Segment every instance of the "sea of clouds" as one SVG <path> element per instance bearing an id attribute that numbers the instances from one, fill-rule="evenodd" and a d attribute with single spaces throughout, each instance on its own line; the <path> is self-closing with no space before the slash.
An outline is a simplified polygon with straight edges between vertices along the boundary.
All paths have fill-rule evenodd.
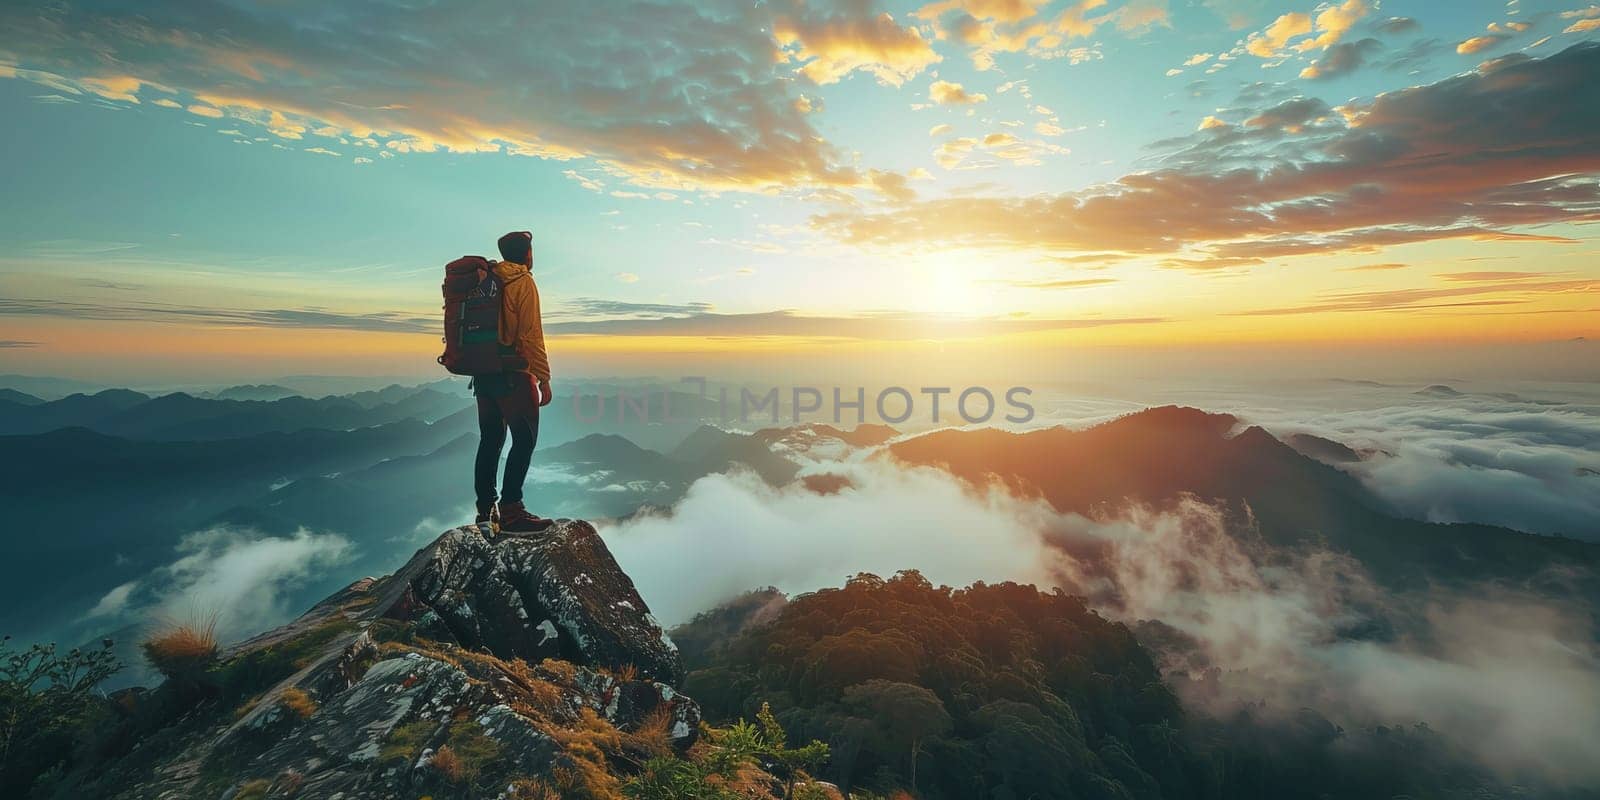
<path id="1" fill-rule="evenodd" d="M 917 569 L 937 584 L 1013 580 L 1082 594 L 1107 616 L 1159 634 L 1150 639 L 1186 700 L 1220 713 L 1245 705 L 1268 717 L 1310 707 L 1345 727 L 1427 724 L 1450 745 L 1505 777 L 1571 786 L 1600 782 L 1600 761 L 1591 756 L 1600 724 L 1600 656 L 1593 608 L 1500 585 L 1393 594 L 1374 584 L 1358 563 L 1331 552 L 1272 553 L 1253 530 L 1230 529 L 1224 514 L 1195 499 L 1163 513 L 1133 506 L 1101 519 L 1059 513 L 1043 502 L 962 484 L 938 469 L 904 466 L 861 452 L 814 461 L 805 471 L 847 478 L 839 492 L 819 493 L 799 483 L 777 489 L 740 471 L 703 478 L 675 508 L 610 525 L 603 531 L 619 561 L 664 623 L 677 624 L 746 590 L 771 585 L 791 594 L 836 586 L 855 573 Z M 1272 405 L 1213 395 L 1201 407 L 1227 410 L 1277 433 L 1315 433 L 1372 453 L 1350 468 L 1401 513 L 1443 521 L 1495 522 L 1533 531 L 1590 531 L 1600 512 L 1594 492 L 1583 496 L 1584 466 L 1593 464 L 1600 405 L 1541 405 L 1515 397 L 1446 397 L 1443 402 L 1388 387 L 1354 386 L 1334 403 L 1297 416 Z M 1143 406 L 1112 401 L 1068 401 L 1051 409 L 1063 423 L 1092 424 Z"/>

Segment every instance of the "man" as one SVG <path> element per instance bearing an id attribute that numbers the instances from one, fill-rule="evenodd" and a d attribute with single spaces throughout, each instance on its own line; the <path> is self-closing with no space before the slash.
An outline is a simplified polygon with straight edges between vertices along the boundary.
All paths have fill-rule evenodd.
<path id="1" fill-rule="evenodd" d="M 544 342 L 539 293 L 530 271 L 532 264 L 531 232 L 523 231 L 506 234 L 497 241 L 502 260 L 491 265 L 503 288 L 498 340 L 505 369 L 501 373 L 473 378 L 472 384 L 479 414 L 480 442 L 474 467 L 478 523 L 498 518 L 501 531 L 532 532 L 547 529 L 552 522 L 528 512 L 523 501 L 523 486 L 536 443 L 540 408 L 551 401 L 550 368 Z M 508 429 L 512 440 L 498 499 L 495 480 L 501 452 Z"/>

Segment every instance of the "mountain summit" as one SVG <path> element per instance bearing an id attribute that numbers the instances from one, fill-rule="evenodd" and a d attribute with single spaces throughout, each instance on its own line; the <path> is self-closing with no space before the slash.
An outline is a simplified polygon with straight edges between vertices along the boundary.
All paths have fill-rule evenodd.
<path id="1" fill-rule="evenodd" d="M 77 795 L 156 798 L 502 796 L 519 782 L 554 787 L 608 778 L 608 762 L 596 740 L 646 753 L 686 749 L 698 735 L 700 712 L 696 703 L 675 691 L 683 670 L 676 650 L 588 522 L 561 520 L 538 536 L 495 535 L 475 525 L 448 530 L 388 578 L 358 580 L 290 623 L 227 649 L 203 673 L 173 674 L 156 690 L 129 689 L 116 698 L 123 715 L 104 762 L 68 780 Z"/>

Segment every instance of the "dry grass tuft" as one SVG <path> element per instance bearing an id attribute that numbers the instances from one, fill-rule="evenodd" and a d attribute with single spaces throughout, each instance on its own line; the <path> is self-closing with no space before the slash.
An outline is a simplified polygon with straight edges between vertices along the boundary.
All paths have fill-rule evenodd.
<path id="1" fill-rule="evenodd" d="M 289 687 L 280 694 L 280 704 L 301 719 L 308 718 L 317 712 L 319 705 L 305 690 L 298 687 Z"/>
<path id="2" fill-rule="evenodd" d="M 557 756 L 557 767 L 552 770 L 552 777 L 562 797 L 581 798 L 588 800 L 612 800 L 620 797 L 620 780 L 611 773 L 607 755 L 621 751 L 622 739 L 620 732 L 608 721 L 589 708 L 583 708 L 578 724 L 569 728 L 559 728 L 549 731 L 561 746 L 563 751 Z"/>
<path id="3" fill-rule="evenodd" d="M 446 744 L 440 746 L 429 762 L 430 766 L 436 770 L 447 780 L 452 783 L 459 783 L 465 775 L 465 770 L 461 760 L 450 745 Z"/>
<path id="4" fill-rule="evenodd" d="M 510 784 L 507 800 L 564 800 L 561 794 L 548 784 L 541 780 L 533 779 L 521 779 Z"/>
<path id="5" fill-rule="evenodd" d="M 546 658 L 541 663 L 539 667 L 556 676 L 563 682 L 570 683 L 576 680 L 576 667 L 570 662 Z"/>
<path id="6" fill-rule="evenodd" d="M 204 673 L 217 660 L 218 646 L 215 630 L 217 619 L 214 614 L 199 621 L 185 624 L 172 623 L 143 642 L 141 646 L 148 663 L 169 679 L 192 679 Z"/>
<path id="7" fill-rule="evenodd" d="M 624 732 L 623 737 L 627 745 L 650 756 L 665 756 L 673 753 L 671 733 L 673 722 L 672 710 L 666 703 L 658 706 L 642 719 L 632 731 Z"/>

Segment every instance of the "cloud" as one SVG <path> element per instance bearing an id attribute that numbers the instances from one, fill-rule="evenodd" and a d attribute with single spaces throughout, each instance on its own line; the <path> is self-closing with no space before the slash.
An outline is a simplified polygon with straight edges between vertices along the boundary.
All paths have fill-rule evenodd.
<path id="1" fill-rule="evenodd" d="M 933 340 L 979 338 L 1004 335 L 1158 323 L 1166 320 L 1156 317 L 1021 318 L 1011 317 L 971 317 L 958 315 L 903 312 L 880 312 L 850 316 L 802 315 L 788 310 L 742 313 L 715 313 L 707 310 L 673 311 L 670 316 L 631 316 L 607 319 L 564 319 L 546 324 L 547 333 L 566 335 L 748 337 L 796 337 L 877 340 Z"/>
<path id="2" fill-rule="evenodd" d="M 685 315 L 711 311 L 712 305 L 702 302 L 681 304 L 643 303 L 594 298 L 579 297 L 565 301 L 546 313 L 548 317 L 559 319 L 576 315 L 600 315 L 622 317 L 645 317 L 652 318 L 663 315 Z"/>
<path id="3" fill-rule="evenodd" d="M 620 272 L 622 273 L 617 273 L 615 277 L 622 283 L 636 283 L 639 279 L 637 274 L 626 272 Z"/>
<path id="4" fill-rule="evenodd" d="M 1334 292 L 1311 304 L 1233 312 L 1239 316 L 1271 316 L 1337 312 L 1406 311 L 1465 305 L 1507 305 L 1539 299 L 1541 295 L 1580 293 L 1600 293 L 1600 279 L 1578 279 L 1547 281 L 1529 281 L 1518 278 L 1506 279 L 1482 278 L 1471 285 L 1356 292 Z"/>
<path id="5" fill-rule="evenodd" d="M 798 72 L 818 85 L 834 83 L 858 69 L 870 73 L 883 83 L 897 87 L 941 59 L 916 28 L 898 24 L 889 13 L 875 9 L 872 2 L 851 2 L 826 8 L 808 5 L 800 0 L 790 0 L 774 21 L 773 33 L 788 60 L 799 64 Z"/>
<path id="6" fill-rule="evenodd" d="M 1062 570 L 1061 582 L 1113 618 L 1131 623 L 1164 660 L 1163 671 L 1191 707 L 1227 717 L 1247 709 L 1270 725 L 1308 707 L 1353 730 L 1424 722 L 1453 748 L 1507 779 L 1537 778 L 1559 785 L 1582 785 L 1600 779 L 1600 767 L 1587 753 L 1587 733 L 1600 723 L 1600 649 L 1589 634 L 1589 609 L 1497 587 L 1390 594 L 1378 589 L 1357 563 L 1327 551 L 1290 554 L 1268 548 L 1251 531 L 1233 529 L 1221 512 L 1191 500 L 1168 514 L 1134 508 L 1099 521 L 1066 515 L 1043 535 L 1074 557 L 1053 562 Z"/>
<path id="7" fill-rule="evenodd" d="M 1046 60 L 1065 58 L 1073 65 L 1098 57 L 1098 49 L 1066 47 L 1068 39 L 1091 36 L 1101 25 L 1115 21 L 1124 32 L 1138 33 L 1165 20 L 1166 0 L 1134 0 L 1124 9 L 1091 17 L 1090 13 L 1105 6 L 1108 0 L 1077 0 L 1060 9 L 1053 18 L 1046 18 L 1046 3 L 1032 0 L 938 0 L 915 11 L 914 16 L 936 23 L 946 37 L 967 46 L 974 66 L 981 71 L 994 70 L 996 54 L 1025 52 L 1035 59 Z"/>
<path id="8" fill-rule="evenodd" d="M 384 152 L 497 152 L 559 160 L 586 159 L 622 180 L 650 188 L 752 191 L 812 186 L 855 187 L 863 178 L 820 134 L 797 104 L 787 59 L 773 35 L 788 19 L 814 75 L 822 80 L 855 68 L 896 76 L 908 70 L 905 52 L 882 41 L 878 51 L 862 51 L 851 30 L 867 36 L 882 23 L 872 16 L 841 26 L 779 14 L 791 7 L 737 2 L 638 4 L 609 0 L 570 5 L 556 18 L 538 5 L 496 0 L 458 9 L 388 0 L 355 0 L 337 5 L 181 3 L 127 5 L 94 0 L 69 4 L 23 0 L 0 7 L 0 47 L 14 62 L 9 75 L 62 85 L 71 94 L 96 86 L 124 96 L 133 85 L 168 87 L 198 115 L 227 117 L 291 138 L 318 129 L 376 142 Z M 485 46 L 485 31 L 509 31 L 518 35 Z"/>
<path id="9" fill-rule="evenodd" d="M 871 185 L 879 194 L 890 201 L 898 203 L 908 202 L 915 199 L 917 193 L 908 185 L 909 177 L 904 174 L 885 171 L 873 170 L 869 173 Z"/>
<path id="10" fill-rule="evenodd" d="M 1600 531 L 1600 480 L 1586 471 L 1600 469 L 1600 406 L 1578 403 L 1548 404 L 1509 395 L 1466 392 L 1454 397 L 1424 396 L 1389 391 L 1362 400 L 1366 406 L 1358 410 L 1335 409 L 1312 415 L 1255 411 L 1249 415 L 1280 435 L 1297 432 L 1313 433 L 1374 453 L 1370 458 L 1346 467 L 1402 514 L 1438 522 L 1477 522 L 1544 534 L 1562 534 L 1593 539 Z"/>
<path id="11" fill-rule="evenodd" d="M 1085 278 L 1083 279 L 1071 279 L 1032 281 L 1020 280 L 994 281 L 1019 288 L 1051 290 L 1070 289 L 1081 289 L 1118 283 L 1118 279 L 1108 278 Z"/>
<path id="12" fill-rule="evenodd" d="M 409 333 L 437 333 L 441 322 L 438 318 L 395 311 L 361 313 L 312 308 L 288 309 L 247 309 L 154 303 L 103 304 L 22 298 L 0 298 L 0 316 L 40 316 L 61 318 L 273 328 L 333 329 Z"/>
<path id="13" fill-rule="evenodd" d="M 1407 268 L 1409 265 L 1405 263 L 1391 262 L 1378 263 L 1341 268 L 1341 271 L 1386 271 Z"/>
<path id="14" fill-rule="evenodd" d="M 1563 30 L 1563 33 L 1579 33 L 1590 32 L 1600 30 L 1600 18 L 1591 17 L 1586 19 L 1581 19 L 1571 24 Z"/>
<path id="15" fill-rule="evenodd" d="M 945 141 L 934 150 L 934 158 L 945 170 L 985 168 L 996 164 L 991 159 L 997 159 L 1021 166 L 1029 166 L 1041 163 L 1043 158 L 1049 155 L 1063 155 L 1071 152 L 1063 146 L 1039 140 L 1026 140 L 1004 131 L 989 133 L 980 138 L 962 137 Z M 1046 123 L 1041 131 L 1035 130 L 1045 135 L 1054 135 L 1065 132 Z M 972 161 L 973 156 L 985 156 L 984 160 Z"/>
<path id="16" fill-rule="evenodd" d="M 1062 588 L 1087 599 L 1099 612 L 1133 627 L 1163 661 L 1163 671 L 1194 712 L 1228 716 L 1247 707 L 1268 726 L 1308 706 L 1354 731 L 1427 722 L 1457 752 L 1506 776 L 1580 785 L 1600 777 L 1585 734 L 1600 723 L 1600 650 L 1590 635 L 1590 609 L 1497 587 L 1388 593 L 1347 557 L 1325 551 L 1290 552 L 1271 548 L 1255 530 L 1192 498 L 1162 512 L 1135 505 L 1106 509 L 1097 518 L 1058 513 L 1041 501 L 956 484 L 942 471 L 905 467 L 854 452 L 836 461 L 806 463 L 802 473 L 843 476 L 845 489 L 823 496 L 798 483 L 778 489 L 742 472 L 704 477 L 668 512 L 639 516 L 603 529 L 608 545 L 656 614 L 672 625 L 754 586 L 773 585 L 790 594 L 835 586 L 854 573 L 919 569 L 934 583 L 1012 580 Z M 1177 632 L 1154 642 L 1155 629 Z"/>
<path id="17" fill-rule="evenodd" d="M 1468 38 L 1458 43 L 1455 49 L 1458 54 L 1475 54 L 1496 47 L 1509 37 L 1503 35 L 1482 35 Z"/>
<path id="18" fill-rule="evenodd" d="M 1286 385 L 1235 391 L 1211 390 L 1170 398 L 1234 414 L 1248 424 L 1261 425 L 1280 438 L 1305 433 L 1343 443 L 1366 455 L 1362 461 L 1337 465 L 1355 476 L 1398 515 L 1428 521 L 1492 524 L 1540 534 L 1561 534 L 1593 540 L 1600 537 L 1600 489 L 1600 456 L 1600 402 L 1593 391 L 1548 393 L 1530 387 L 1528 396 L 1475 388 L 1471 383 L 1453 383 L 1459 393 L 1417 393 L 1423 384 L 1393 385 L 1323 381 L 1302 390 Z M 1087 416 L 1060 416 L 1049 420 L 1077 426 L 1104 419 L 1107 413 L 1099 409 Z"/>
<path id="19" fill-rule="evenodd" d="M 35 348 L 41 345 L 39 341 L 8 339 L 4 339 L 0 341 L 0 349 L 28 349 Z"/>
<path id="20" fill-rule="evenodd" d="M 1345 75 L 1357 70 L 1365 63 L 1368 56 L 1382 50 L 1382 45 L 1375 39 L 1368 38 L 1353 42 L 1344 42 L 1331 46 L 1323 56 L 1300 71 L 1300 78 L 1315 80 L 1328 79 Z"/>
<path id="21" fill-rule="evenodd" d="M 1171 27 L 1167 0 L 1132 0 L 1112 13 L 1112 21 L 1119 31 L 1136 35 L 1140 34 L 1155 26 Z"/>
<path id="22" fill-rule="evenodd" d="M 945 105 L 965 105 L 985 102 L 989 98 L 984 93 L 968 93 L 961 84 L 942 80 L 934 82 L 930 87 L 929 97 L 934 103 Z"/>
<path id="23" fill-rule="evenodd" d="M 1341 2 L 1320 6 L 1312 13 L 1294 12 L 1281 15 L 1264 30 L 1250 35 L 1245 42 L 1245 51 L 1262 59 L 1279 59 L 1296 52 L 1327 49 L 1338 43 L 1353 26 L 1371 10 L 1366 0 L 1345 0 Z"/>
<path id="24" fill-rule="evenodd" d="M 1420 30 L 1421 26 L 1414 18 L 1396 16 L 1377 24 L 1376 31 L 1382 34 L 1392 36 L 1398 36 L 1416 32 Z"/>
<path id="25" fill-rule="evenodd" d="M 1281 15 L 1274 22 L 1261 32 L 1251 34 L 1247 41 L 1246 51 L 1261 58 L 1268 59 L 1278 57 L 1291 39 L 1308 34 L 1312 31 L 1312 19 L 1310 15 L 1302 12 L 1293 12 Z"/>
<path id="26" fill-rule="evenodd" d="M 226 639 L 247 635 L 289 619 L 301 610 L 286 605 L 292 591 L 352 557 L 354 547 L 341 535 L 300 530 L 287 537 L 265 537 L 247 529 L 215 528 L 186 535 L 176 547 L 177 559 L 138 579 L 113 588 L 96 603 L 85 618 L 146 622 L 157 621 L 184 622 L 215 613 L 219 634 Z"/>
<path id="27" fill-rule="evenodd" d="M 901 469 L 881 461 L 829 464 L 826 472 L 847 477 L 850 487 L 831 495 L 818 495 L 797 484 L 775 490 L 748 472 L 708 476 L 697 481 L 667 515 L 640 515 L 601 531 L 618 562 L 634 580 L 653 613 L 671 626 L 753 587 L 771 585 L 791 594 L 838 585 L 860 570 L 886 574 L 914 567 L 936 582 L 962 586 L 977 580 L 1046 581 L 1051 554 L 1034 531 L 1052 512 L 1039 503 L 1021 502 L 1002 492 L 975 495 L 944 472 L 931 469 Z M 681 558 L 686 551 L 698 554 L 694 559 Z M 1018 525 L 1018 520 L 1034 520 L 1034 525 Z"/>
<path id="28" fill-rule="evenodd" d="M 1293 98 L 1256 111 L 1244 125 L 1208 128 L 1164 144 L 1155 168 L 1081 191 L 1020 197 L 976 196 L 929 199 L 890 211 L 853 210 L 816 215 L 812 226 L 847 242 L 866 245 L 922 243 L 927 245 L 1166 254 L 1187 249 L 1199 257 L 1255 257 L 1375 249 L 1396 244 L 1465 237 L 1562 241 L 1515 231 L 1522 226 L 1600 219 L 1600 99 L 1600 44 L 1584 42 L 1542 59 L 1519 54 L 1489 61 L 1470 72 L 1332 109 L 1317 99 Z"/>

